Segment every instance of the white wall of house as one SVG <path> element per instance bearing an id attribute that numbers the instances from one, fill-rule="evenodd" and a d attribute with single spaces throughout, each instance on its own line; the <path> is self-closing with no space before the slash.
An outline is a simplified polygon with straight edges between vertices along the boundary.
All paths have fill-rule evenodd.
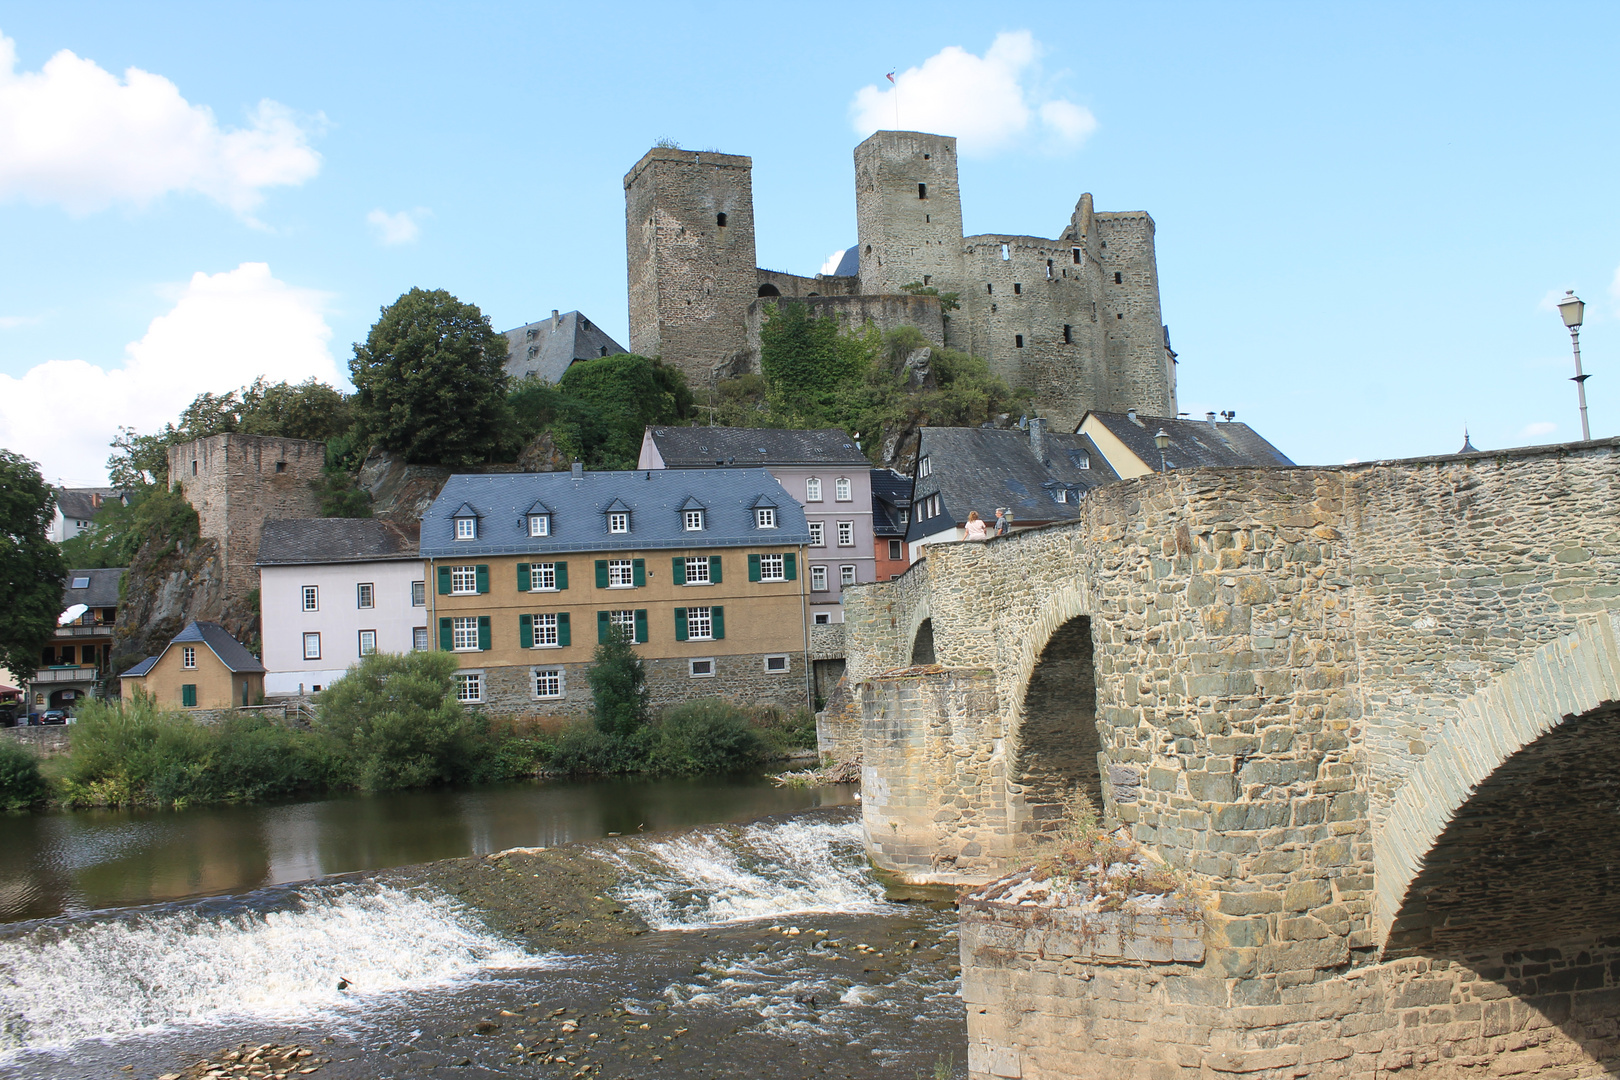
<path id="1" fill-rule="evenodd" d="M 340 677 L 360 656 L 362 631 L 374 632 L 376 651 L 398 653 L 411 651 L 418 643 L 416 631 L 420 630 L 428 648 L 425 561 L 415 558 L 407 560 L 380 560 L 352 563 L 261 567 L 260 609 L 266 696 L 311 693 Z M 319 658 L 306 658 L 305 634 L 319 634 Z M 361 608 L 361 584 L 371 584 L 371 608 Z M 315 609 L 305 608 L 305 587 L 315 587 Z M 424 605 L 413 605 L 413 583 L 419 583 Z"/>

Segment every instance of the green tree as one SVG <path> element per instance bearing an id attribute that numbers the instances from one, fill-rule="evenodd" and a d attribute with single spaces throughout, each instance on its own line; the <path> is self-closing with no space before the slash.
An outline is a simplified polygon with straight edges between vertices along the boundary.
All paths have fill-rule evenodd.
<path id="1" fill-rule="evenodd" d="M 622 354 L 573 363 L 557 385 L 555 431 L 590 469 L 634 469 L 646 426 L 672 423 L 692 416 L 693 397 L 680 370 L 636 354 Z M 548 405 L 537 390 L 525 388 L 524 393 L 536 408 Z"/>
<path id="2" fill-rule="evenodd" d="M 641 732 L 648 720 L 649 706 L 644 663 L 621 631 L 615 627 L 605 642 L 597 646 L 588 678 L 593 694 L 594 716 L 597 727 L 604 735 L 621 742 L 629 741 Z"/>
<path id="3" fill-rule="evenodd" d="M 10 739 L 0 740 L 0 811 L 14 811 L 27 809 L 44 801 L 49 792 L 40 770 L 38 758 L 28 749 Z"/>
<path id="4" fill-rule="evenodd" d="M 329 442 L 349 432 L 354 423 L 353 402 L 339 391 L 312 378 L 298 385 L 282 382 L 270 384 L 262 376 L 240 392 L 241 405 L 237 430 L 244 433 Z"/>
<path id="5" fill-rule="evenodd" d="M 354 401 L 356 418 L 364 432 L 385 449 L 404 453 L 411 462 L 456 466 L 484 462 L 510 441 L 511 418 L 505 400 L 507 343 L 475 305 L 464 303 L 445 291 L 414 288 L 383 310 L 364 343 L 355 345 L 349 371 L 357 390 Z"/>
<path id="6" fill-rule="evenodd" d="M 0 449 L 0 664 L 20 678 L 30 677 L 39 664 L 43 648 L 51 639 L 63 607 L 66 566 L 59 548 L 46 537 L 55 510 L 55 495 L 34 462 L 12 451 Z"/>
<path id="7" fill-rule="evenodd" d="M 452 680 L 458 667 L 456 656 L 435 650 L 402 654 L 375 653 L 361 659 L 323 692 L 317 711 L 316 729 L 331 739 L 350 760 L 354 782 L 363 790 L 377 791 L 453 782 L 467 774 L 474 738 L 466 712 L 456 699 Z"/>

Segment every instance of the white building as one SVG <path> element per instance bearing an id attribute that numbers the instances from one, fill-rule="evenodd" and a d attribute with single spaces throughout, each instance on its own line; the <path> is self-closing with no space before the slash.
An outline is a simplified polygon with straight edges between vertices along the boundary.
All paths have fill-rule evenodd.
<path id="1" fill-rule="evenodd" d="M 429 648 L 424 568 L 415 531 L 381 520 L 324 518 L 265 521 L 259 552 L 262 650 L 266 697 L 310 694 L 323 689 L 363 656 L 376 651 L 398 653 Z"/>
<path id="2" fill-rule="evenodd" d="M 53 519 L 48 531 L 48 538 L 57 543 L 62 543 L 86 530 L 109 502 L 118 502 L 128 506 L 129 493 L 113 488 L 57 488 Z"/>

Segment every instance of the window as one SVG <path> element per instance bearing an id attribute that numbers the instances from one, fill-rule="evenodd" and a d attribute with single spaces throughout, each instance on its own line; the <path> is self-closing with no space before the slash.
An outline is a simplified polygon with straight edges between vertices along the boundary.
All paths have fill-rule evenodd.
<path id="1" fill-rule="evenodd" d="M 1068 456 L 1075 468 L 1082 470 L 1089 470 L 1090 466 L 1089 452 L 1083 449 L 1069 451 Z"/>
<path id="2" fill-rule="evenodd" d="M 558 616 L 555 612 L 548 614 L 533 614 L 532 619 L 532 647 L 538 648 L 547 647 L 554 647 L 559 645 L 558 623 Z"/>
<path id="3" fill-rule="evenodd" d="M 318 587 L 313 585 L 307 585 L 302 587 L 302 609 L 305 611 L 314 611 L 318 610 Z"/>
<path id="4" fill-rule="evenodd" d="M 1046 262 L 1046 278 L 1049 280 L 1053 278 L 1053 273 L 1054 265 L 1053 260 L 1049 259 Z"/>
<path id="5" fill-rule="evenodd" d="M 363 657 L 376 653 L 376 630 L 360 630 L 359 635 L 359 655 Z"/>
<path id="6" fill-rule="evenodd" d="M 684 569 L 685 585 L 705 585 L 711 583 L 710 566 L 710 559 L 706 555 L 697 557 L 688 557 L 684 559 Z"/>
<path id="7" fill-rule="evenodd" d="M 772 655 L 764 657 L 764 671 L 769 674 L 788 673 L 790 665 L 789 655 Z"/>
<path id="8" fill-rule="evenodd" d="M 477 523 L 476 518 L 468 517 L 455 518 L 455 538 L 459 541 L 476 539 L 477 529 Z"/>
<path id="9" fill-rule="evenodd" d="M 842 565 L 840 568 L 840 578 L 841 586 L 846 587 L 856 584 L 856 567 L 853 565 Z"/>
<path id="10" fill-rule="evenodd" d="M 821 479 L 812 477 L 806 480 L 806 501 L 813 502 L 822 501 Z"/>
<path id="11" fill-rule="evenodd" d="M 425 581 L 412 581 L 410 589 L 410 601 L 412 606 L 417 607 L 425 607 Z"/>
<path id="12" fill-rule="evenodd" d="M 853 522 L 842 521 L 837 523 L 838 531 L 838 545 L 842 547 L 854 546 Z"/>
<path id="13" fill-rule="evenodd" d="M 1006 261 L 1010 260 L 1010 249 L 1008 243 L 1002 243 L 1000 246 L 1000 255 L 1002 260 Z"/>
<path id="14" fill-rule="evenodd" d="M 363 609 L 374 608 L 374 583 L 358 583 L 357 588 L 357 607 Z"/>
<path id="15" fill-rule="evenodd" d="M 611 512 L 607 515 L 608 523 L 608 530 L 610 534 L 625 534 L 629 532 L 629 512 Z"/>
<path id="16" fill-rule="evenodd" d="M 1071 324 L 1064 324 L 1063 329 L 1063 340 L 1064 344 L 1073 344 L 1072 335 L 1072 328 Z"/>
<path id="17" fill-rule="evenodd" d="M 889 560 L 899 560 L 903 558 L 902 545 L 902 541 L 892 539 L 888 541 Z"/>
<path id="18" fill-rule="evenodd" d="M 827 591 L 828 583 L 827 568 L 823 565 L 812 565 L 810 577 L 812 591 Z"/>
<path id="19" fill-rule="evenodd" d="M 827 612 L 818 612 L 814 614 L 814 623 L 817 625 L 827 625 L 831 623 L 831 614 Z"/>
<path id="20" fill-rule="evenodd" d="M 476 566 L 451 566 L 450 571 L 451 587 L 450 591 L 452 595 L 474 595 L 478 593 Z"/>
<path id="21" fill-rule="evenodd" d="M 728 220 L 727 214 L 723 212 L 717 214 L 716 218 L 717 226 L 726 228 Z"/>
<path id="22" fill-rule="evenodd" d="M 927 199 L 927 187 L 926 183 L 918 182 L 918 197 L 921 201 Z"/>
<path id="23" fill-rule="evenodd" d="M 852 488 L 851 481 L 847 478 L 838 478 L 835 483 L 835 495 L 836 501 L 851 501 L 852 497 Z"/>
<path id="24" fill-rule="evenodd" d="M 537 698 L 559 698 L 563 696 L 564 692 L 563 670 L 559 668 L 537 668 L 533 670 L 534 676 L 534 693 Z"/>
<path id="25" fill-rule="evenodd" d="M 305 660 L 321 660 L 321 635 L 317 632 L 303 633 L 303 654 Z"/>
<path id="26" fill-rule="evenodd" d="M 188 669 L 194 669 L 197 667 L 196 658 L 196 648 L 187 646 L 182 649 L 182 667 Z"/>
<path id="27" fill-rule="evenodd" d="M 1114 272 L 1114 284 L 1122 284 L 1122 273 L 1118 271 Z"/>
<path id="28" fill-rule="evenodd" d="M 608 560 L 608 587 L 634 587 L 633 561 L 626 559 L 621 560 Z"/>
<path id="29" fill-rule="evenodd" d="M 181 703 L 183 707 L 196 707 L 198 703 L 197 698 L 197 689 L 196 684 L 183 684 L 181 687 Z"/>
<path id="30" fill-rule="evenodd" d="M 704 658 L 689 660 L 689 675 L 694 678 L 711 677 L 715 676 L 715 662 L 713 658 Z"/>
<path id="31" fill-rule="evenodd" d="M 931 458 L 927 456 L 923 456 L 918 459 L 917 466 L 917 478 L 925 478 L 931 475 L 932 469 Z"/>
<path id="32" fill-rule="evenodd" d="M 1067 490 L 1063 488 L 1056 488 L 1051 491 L 1055 502 L 1060 503 L 1067 503 Z"/>
<path id="33" fill-rule="evenodd" d="M 1080 264 L 1081 260 L 1082 248 L 1076 247 L 1072 249 L 1072 260 L 1074 264 Z"/>
<path id="34" fill-rule="evenodd" d="M 761 507 L 756 509 L 756 525 L 760 528 L 777 528 L 776 510 L 774 507 Z"/>
<path id="35" fill-rule="evenodd" d="M 824 523 L 820 521 L 811 521 L 808 523 L 811 540 L 810 539 L 810 546 L 815 547 L 820 547 L 825 546 L 824 535 Z"/>
<path id="36" fill-rule="evenodd" d="M 90 578 L 86 575 L 72 578 L 71 588 L 76 590 L 89 588 Z M 82 524 L 77 521 L 76 524 Z"/>
<path id="37" fill-rule="evenodd" d="M 784 556 L 779 554 L 759 556 L 760 570 L 760 581 L 786 581 Z"/>
<path id="38" fill-rule="evenodd" d="M 469 703 L 475 703 L 483 701 L 483 672 L 467 672 L 457 672 L 456 681 L 456 694 L 458 702 Z"/>
<path id="39" fill-rule="evenodd" d="M 688 640 L 709 640 L 713 639 L 711 611 L 710 607 L 688 607 L 686 618 L 686 631 Z"/>
<path id="40" fill-rule="evenodd" d="M 191 463 L 191 467 L 192 475 L 198 475 L 198 461 L 194 459 Z"/>
<path id="41" fill-rule="evenodd" d="M 1021 283 L 1014 283 L 1013 290 L 1015 295 L 1021 295 L 1022 288 Z"/>
<path id="42" fill-rule="evenodd" d="M 530 591 L 555 591 L 557 588 L 556 563 L 537 563 L 529 565 Z"/>
<path id="43" fill-rule="evenodd" d="M 701 531 L 704 527 L 704 512 L 700 510 L 686 510 L 683 515 L 685 531 Z"/>
<path id="44" fill-rule="evenodd" d="M 428 628 L 424 626 L 413 628 L 412 647 L 414 651 L 426 651 L 429 647 Z"/>
<path id="45" fill-rule="evenodd" d="M 626 609 L 609 611 L 609 625 L 620 632 L 626 640 L 633 644 L 643 643 L 636 637 L 636 622 L 634 610 Z"/>
<path id="46" fill-rule="evenodd" d="M 451 621 L 452 635 L 452 649 L 458 651 L 477 650 L 479 646 L 478 621 L 477 617 L 453 617 Z"/>
<path id="47" fill-rule="evenodd" d="M 1024 347 L 1024 336 L 1020 334 L 1015 336 L 1015 347 L 1020 349 Z"/>
<path id="48" fill-rule="evenodd" d="M 993 283 L 987 283 L 987 295 L 993 295 Z"/>
<path id="49" fill-rule="evenodd" d="M 530 514 L 528 518 L 529 532 L 530 537 L 545 537 L 550 535 L 549 524 L 549 515 L 541 514 Z"/>

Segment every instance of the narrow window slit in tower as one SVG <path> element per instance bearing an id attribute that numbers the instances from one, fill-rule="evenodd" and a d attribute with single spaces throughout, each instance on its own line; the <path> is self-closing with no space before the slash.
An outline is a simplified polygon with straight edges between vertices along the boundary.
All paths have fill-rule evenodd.
<path id="1" fill-rule="evenodd" d="M 993 294 L 993 283 L 987 283 L 987 294 Z"/>
<path id="2" fill-rule="evenodd" d="M 1072 338 L 1072 326 L 1069 324 L 1064 324 L 1063 329 L 1063 340 L 1066 345 L 1073 343 Z"/>
<path id="3" fill-rule="evenodd" d="M 1014 283 L 1013 290 L 1015 295 L 1020 295 L 1022 290 L 1021 283 Z"/>
<path id="4" fill-rule="evenodd" d="M 1049 281 L 1054 277 L 1053 273 L 1054 265 L 1053 260 L 1049 259 L 1046 262 L 1046 277 Z"/>
<path id="5" fill-rule="evenodd" d="M 1000 245 L 1002 261 L 1006 261 L 1010 260 L 1010 251 L 1008 243 L 1003 243 Z"/>
<path id="6" fill-rule="evenodd" d="M 1122 284 L 1122 273 L 1117 271 L 1114 274 L 1114 284 Z"/>
<path id="7" fill-rule="evenodd" d="M 1015 335 L 1015 348 L 1024 348 L 1024 340 L 1023 335 Z"/>
<path id="8" fill-rule="evenodd" d="M 1081 260 L 1081 248 L 1077 247 L 1072 249 L 1073 264 L 1080 264 Z"/>
<path id="9" fill-rule="evenodd" d="M 716 221 L 718 226 L 723 227 L 727 226 L 727 214 L 723 212 L 718 214 L 717 213 Z"/>
<path id="10" fill-rule="evenodd" d="M 927 199 L 927 187 L 926 183 L 918 183 L 918 199 Z"/>

